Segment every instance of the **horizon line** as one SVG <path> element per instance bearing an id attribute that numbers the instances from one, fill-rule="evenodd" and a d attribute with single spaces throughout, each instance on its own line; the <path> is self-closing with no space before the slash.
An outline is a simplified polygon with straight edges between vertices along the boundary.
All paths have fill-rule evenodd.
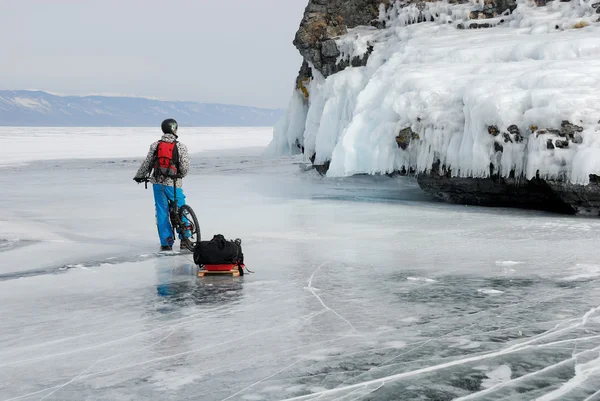
<path id="1" fill-rule="evenodd" d="M 105 92 L 106 93 L 98 92 L 92 92 L 88 94 L 82 95 L 69 94 L 45 90 L 43 89 L 4 89 L 0 88 L 0 92 L 39 92 L 58 97 L 73 97 L 80 98 L 93 97 L 116 98 L 141 99 L 163 102 L 194 103 L 197 104 L 230 106 L 270 110 L 285 110 L 285 107 L 271 107 L 251 106 L 232 103 L 227 103 L 205 102 L 185 100 L 171 100 L 163 98 L 130 94 L 124 94 Z"/>

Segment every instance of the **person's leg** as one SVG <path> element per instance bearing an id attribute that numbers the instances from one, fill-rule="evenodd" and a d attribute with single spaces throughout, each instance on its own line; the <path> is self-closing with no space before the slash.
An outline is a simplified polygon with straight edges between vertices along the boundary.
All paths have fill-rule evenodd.
<path id="1" fill-rule="evenodd" d="M 174 239 L 172 235 L 173 232 L 169 217 L 169 210 L 166 191 L 167 187 L 163 189 L 163 185 L 157 184 L 153 184 L 153 188 L 156 210 L 156 220 L 157 228 L 161 244 L 161 246 L 172 246 L 174 242 Z"/>
<path id="2" fill-rule="evenodd" d="M 177 188 L 177 204 L 179 208 L 186 204 L 186 197 L 182 189 L 183 188 Z M 174 200 L 174 192 L 172 186 L 166 187 L 165 185 L 165 192 L 167 197 L 172 201 Z M 183 223 L 189 226 L 190 222 L 185 218 L 183 218 Z M 185 233 L 185 237 L 190 237 L 191 233 L 188 229 Z M 181 233 L 177 233 L 180 240 L 182 238 Z"/>

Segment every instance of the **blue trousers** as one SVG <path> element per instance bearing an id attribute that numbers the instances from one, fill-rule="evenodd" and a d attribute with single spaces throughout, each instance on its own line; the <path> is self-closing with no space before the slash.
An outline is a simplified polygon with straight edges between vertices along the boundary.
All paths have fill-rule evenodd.
<path id="1" fill-rule="evenodd" d="M 173 246 L 175 239 L 173 236 L 173 230 L 169 216 L 169 211 L 168 200 L 174 201 L 174 188 L 171 186 L 164 186 L 160 184 L 153 184 L 153 188 L 156 211 L 156 220 L 157 228 L 160 240 L 162 246 Z M 185 196 L 181 188 L 177 188 L 177 200 L 178 208 L 185 204 Z M 186 236 L 190 236 L 190 233 L 186 231 Z M 178 236 L 181 240 L 181 235 Z"/>

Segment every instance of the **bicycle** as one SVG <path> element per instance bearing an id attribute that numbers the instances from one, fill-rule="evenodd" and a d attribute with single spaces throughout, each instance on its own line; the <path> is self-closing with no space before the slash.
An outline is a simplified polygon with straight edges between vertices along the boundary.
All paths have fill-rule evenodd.
<path id="1" fill-rule="evenodd" d="M 175 238 L 175 231 L 179 234 L 182 242 L 189 251 L 193 252 L 196 246 L 201 240 L 201 230 L 196 216 L 192 208 L 188 204 L 178 207 L 177 200 L 176 179 L 173 179 L 173 187 L 174 199 L 172 200 L 167 197 L 169 208 L 169 216 L 173 233 L 173 238 Z M 145 183 L 145 188 L 147 189 L 149 178 L 148 176 L 141 181 Z M 189 233 L 189 236 L 185 235 Z"/>

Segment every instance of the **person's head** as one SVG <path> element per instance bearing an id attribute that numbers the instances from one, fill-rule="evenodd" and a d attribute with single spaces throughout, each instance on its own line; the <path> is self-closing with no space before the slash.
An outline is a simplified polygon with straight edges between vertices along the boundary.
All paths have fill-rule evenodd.
<path id="1" fill-rule="evenodd" d="M 172 134 L 177 135 L 178 125 L 177 121 L 173 119 L 167 119 L 163 121 L 161 125 L 162 131 L 165 134 Z"/>

